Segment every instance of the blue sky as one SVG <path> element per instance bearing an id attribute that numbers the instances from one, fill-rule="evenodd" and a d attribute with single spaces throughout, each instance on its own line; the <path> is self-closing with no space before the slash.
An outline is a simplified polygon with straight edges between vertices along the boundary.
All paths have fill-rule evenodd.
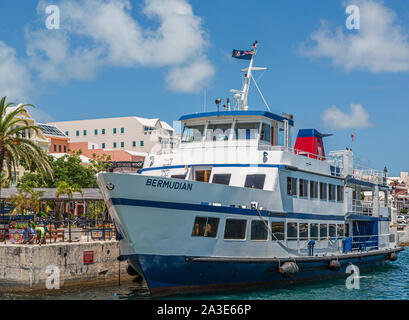
<path id="1" fill-rule="evenodd" d="M 294 136 L 299 128 L 315 128 L 322 132 L 335 134 L 326 139 L 326 151 L 343 148 L 351 143 L 351 130 L 355 136 L 354 148 L 356 155 L 364 165 L 380 169 L 387 165 L 392 176 L 408 169 L 409 150 L 406 146 L 407 121 L 409 114 L 409 4 L 404 0 L 393 0 L 386 2 L 365 0 L 339 1 L 273 1 L 263 0 L 253 1 L 149 0 L 145 1 L 113 0 L 67 0 L 53 1 L 1 0 L 0 10 L 3 14 L 0 23 L 0 93 L 17 102 L 31 102 L 37 107 L 36 115 L 43 121 L 66 120 L 133 115 L 145 117 L 159 117 L 171 124 L 183 114 L 203 111 L 204 91 L 206 87 L 207 110 L 215 109 L 214 100 L 218 97 L 225 99 L 230 96 L 229 89 L 241 87 L 241 70 L 248 62 L 234 59 L 230 55 L 233 49 L 249 50 L 254 40 L 259 40 L 259 49 L 254 65 L 269 67 L 258 82 L 272 111 L 279 114 L 283 112 L 294 114 L 296 125 Z M 346 7 L 352 3 L 360 8 L 360 30 L 346 29 Z M 45 7 L 56 4 L 60 10 L 60 30 L 47 30 Z M 266 109 L 253 86 L 250 91 L 249 109 Z"/>

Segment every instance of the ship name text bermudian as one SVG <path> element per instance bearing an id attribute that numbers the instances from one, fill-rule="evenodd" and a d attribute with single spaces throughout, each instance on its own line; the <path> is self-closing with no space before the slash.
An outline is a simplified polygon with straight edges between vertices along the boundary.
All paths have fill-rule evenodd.
<path id="1" fill-rule="evenodd" d="M 186 190 L 191 191 L 192 189 L 193 183 L 168 181 L 159 179 L 154 179 L 148 178 L 146 181 L 146 186 L 149 186 L 163 188 L 179 190 Z"/>

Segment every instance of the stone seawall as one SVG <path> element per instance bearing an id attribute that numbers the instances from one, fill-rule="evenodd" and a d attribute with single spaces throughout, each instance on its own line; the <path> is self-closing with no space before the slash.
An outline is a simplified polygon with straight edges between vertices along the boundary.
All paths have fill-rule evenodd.
<path id="1" fill-rule="evenodd" d="M 0 244 L 0 291 L 47 290 L 46 283 L 48 280 L 48 285 L 56 283 L 51 278 L 55 279 L 59 272 L 60 288 L 79 285 L 84 286 L 118 281 L 119 262 L 117 260 L 119 253 L 118 241 L 110 240 L 112 241 L 102 241 L 67 243 L 53 243 L 40 246 L 32 245 Z M 134 278 L 127 274 L 126 270 L 128 263 L 125 261 L 120 263 L 120 272 L 121 282 L 129 281 Z M 93 255 L 93 263 L 84 264 L 84 251 L 92 251 Z"/>

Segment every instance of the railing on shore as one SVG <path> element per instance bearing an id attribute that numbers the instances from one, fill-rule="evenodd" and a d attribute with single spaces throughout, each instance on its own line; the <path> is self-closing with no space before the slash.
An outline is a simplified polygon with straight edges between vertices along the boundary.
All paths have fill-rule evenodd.
<path id="1" fill-rule="evenodd" d="M 42 244 L 61 242 L 78 242 L 103 241 L 115 239 L 117 236 L 115 227 L 111 221 L 101 220 L 66 219 L 62 220 L 46 219 L 48 220 L 36 219 L 38 220 L 18 221 L 0 221 L 0 243 L 13 243 L 22 244 L 26 243 L 25 239 L 23 237 L 23 226 L 28 224 L 30 227 L 33 223 L 39 227 L 45 227 L 46 232 L 42 241 Z M 27 243 L 29 244 L 36 244 L 38 239 L 36 237 Z"/>

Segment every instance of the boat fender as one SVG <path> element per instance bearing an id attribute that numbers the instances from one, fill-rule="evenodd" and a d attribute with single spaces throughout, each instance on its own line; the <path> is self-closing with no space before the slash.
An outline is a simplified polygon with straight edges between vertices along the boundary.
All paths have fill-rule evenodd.
<path id="1" fill-rule="evenodd" d="M 279 273 L 285 278 L 289 278 L 295 276 L 299 271 L 299 269 L 298 265 L 294 262 L 285 262 L 284 264 L 279 267 Z"/>
<path id="2" fill-rule="evenodd" d="M 328 268 L 332 271 L 338 271 L 341 267 L 341 265 L 338 260 L 330 260 L 328 264 Z"/>
<path id="3" fill-rule="evenodd" d="M 127 269 L 127 273 L 131 276 L 135 276 L 139 275 L 137 271 L 132 266 L 128 264 Z"/>
<path id="4" fill-rule="evenodd" d="M 389 254 L 388 259 L 391 261 L 396 261 L 398 258 L 397 254 L 394 252 L 393 252 Z"/>

